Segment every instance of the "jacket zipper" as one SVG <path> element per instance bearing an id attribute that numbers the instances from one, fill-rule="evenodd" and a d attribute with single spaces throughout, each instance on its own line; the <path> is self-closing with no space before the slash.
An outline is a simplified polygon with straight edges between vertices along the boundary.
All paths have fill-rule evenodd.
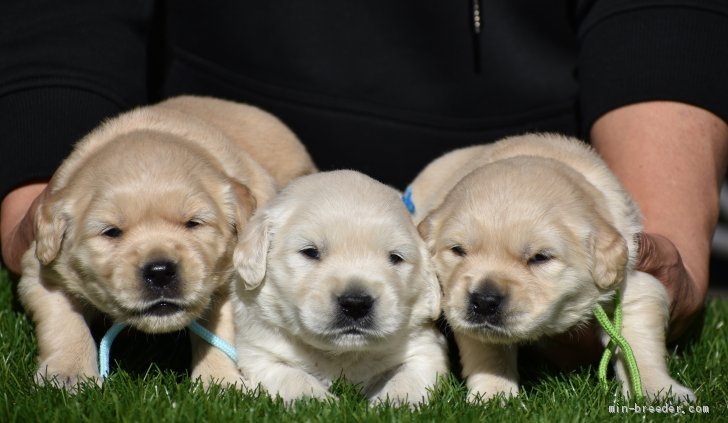
<path id="1" fill-rule="evenodd" d="M 479 74 L 481 69 L 480 38 L 482 20 L 481 19 L 481 0 L 472 0 L 472 19 L 473 41 L 473 60 L 474 70 L 476 74 Z"/>

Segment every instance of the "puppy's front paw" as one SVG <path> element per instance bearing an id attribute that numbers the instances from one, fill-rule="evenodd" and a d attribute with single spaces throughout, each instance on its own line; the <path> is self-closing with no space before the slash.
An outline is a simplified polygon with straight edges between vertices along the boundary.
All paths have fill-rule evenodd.
<path id="1" fill-rule="evenodd" d="M 235 371 L 227 372 L 218 371 L 203 375 L 192 376 L 192 380 L 199 380 L 203 388 L 207 389 L 214 385 L 217 385 L 225 388 L 234 387 L 238 387 L 243 385 L 243 380 L 239 372 L 236 369 Z"/>
<path id="2" fill-rule="evenodd" d="M 510 397 L 518 395 L 519 391 L 518 383 L 504 378 L 490 376 L 480 375 L 469 377 L 467 381 L 468 391 L 468 395 L 467 400 L 471 403 L 476 403 L 489 401 L 498 395 L 503 393 L 506 397 Z"/>
<path id="3" fill-rule="evenodd" d="M 404 405 L 408 405 L 411 407 L 418 405 L 423 405 L 429 403 L 429 393 L 425 390 L 415 390 L 411 391 L 395 391 L 383 393 L 370 399 L 371 404 L 388 403 L 396 407 Z"/>
<path id="4" fill-rule="evenodd" d="M 35 382 L 39 385 L 49 385 L 66 390 L 70 393 L 75 393 L 80 389 L 82 385 L 93 384 L 100 387 L 102 384 L 102 380 L 97 370 L 93 366 L 84 368 L 78 365 L 68 366 L 59 365 L 50 360 L 46 360 L 40 364 L 35 376 Z"/>
<path id="5" fill-rule="evenodd" d="M 400 386 L 392 386 L 387 389 L 382 391 L 370 398 L 370 402 L 375 403 L 383 403 L 387 402 L 394 406 L 408 405 L 412 406 L 426 404 L 429 400 L 429 393 L 426 386 L 421 384 L 418 386 L 411 384 L 402 383 Z"/>
<path id="6" fill-rule="evenodd" d="M 271 370 L 265 376 L 262 380 L 255 377 L 249 379 L 245 378 L 245 371 L 243 371 L 244 384 L 248 389 L 253 388 L 259 385 L 274 398 L 277 396 L 281 398 L 287 406 L 292 405 L 296 400 L 310 398 L 323 400 L 335 397 L 328 391 L 328 387 L 312 376 L 304 372 L 294 369 L 288 369 L 278 372 Z"/>
<path id="7" fill-rule="evenodd" d="M 667 399 L 673 399 L 681 401 L 692 401 L 696 398 L 694 393 L 688 388 L 682 385 L 676 381 L 667 373 L 667 369 L 660 366 L 655 367 L 644 367 L 640 369 L 641 382 L 644 395 L 650 400 Z M 615 368 L 617 378 L 620 382 L 622 386 L 622 392 L 625 397 L 634 397 L 632 387 L 629 380 L 625 375 L 623 367 L 618 366 Z"/>
<path id="8" fill-rule="evenodd" d="M 323 400 L 331 398 L 335 398 L 326 388 L 319 384 L 291 383 L 290 386 L 279 386 L 276 392 L 268 389 L 272 396 L 279 396 L 283 399 L 284 403 L 288 406 L 292 405 L 296 400 L 308 398 Z"/>
<path id="9" fill-rule="evenodd" d="M 388 402 L 394 406 L 407 405 L 413 406 L 427 403 L 429 401 L 430 389 L 436 384 L 436 374 L 433 370 L 431 375 L 427 372 L 414 372 L 405 370 L 397 373 L 381 383 L 374 386 L 368 391 L 367 395 L 372 403 L 381 403 Z"/>
<path id="10" fill-rule="evenodd" d="M 652 384 L 644 383 L 643 388 L 648 399 L 652 400 L 669 398 L 680 401 L 694 401 L 696 398 L 693 391 L 670 378 L 670 379 L 658 384 Z"/>
<path id="11" fill-rule="evenodd" d="M 191 375 L 192 380 L 197 381 L 199 380 L 203 388 L 207 389 L 212 385 L 219 385 L 225 387 L 238 386 L 242 386 L 243 381 L 242 376 L 237 367 L 230 359 L 223 362 L 218 362 L 218 366 L 199 365 L 194 368 Z"/>

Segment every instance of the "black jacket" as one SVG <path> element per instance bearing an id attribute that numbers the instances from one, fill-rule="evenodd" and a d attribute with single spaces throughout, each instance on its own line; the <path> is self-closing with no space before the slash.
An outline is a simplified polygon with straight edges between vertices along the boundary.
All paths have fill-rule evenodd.
<path id="1" fill-rule="evenodd" d="M 127 109 L 178 94 L 211 95 L 255 104 L 279 116 L 298 134 L 322 169 L 354 168 L 401 189 L 424 165 L 447 150 L 528 131 L 555 131 L 584 137 L 597 117 L 616 107 L 647 100 L 673 100 L 701 106 L 728 121 L 728 2 L 721 0 L 613 0 L 591 1 L 549 0 L 478 0 L 258 1 L 236 0 L 209 2 L 185 0 L 158 2 L 139 0 L 5 0 L 0 6 L 0 196 L 19 183 L 50 176 L 75 141 L 104 119 Z M 474 3 L 479 4 L 480 26 L 474 24 Z"/>

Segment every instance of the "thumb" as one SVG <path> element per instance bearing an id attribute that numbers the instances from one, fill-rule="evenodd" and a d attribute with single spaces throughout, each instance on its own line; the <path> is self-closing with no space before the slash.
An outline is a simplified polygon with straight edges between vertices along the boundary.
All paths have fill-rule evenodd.
<path id="1" fill-rule="evenodd" d="M 636 266 L 638 270 L 655 275 L 660 279 L 667 272 L 681 267 L 682 261 L 678 250 L 670 240 L 662 235 L 642 232 L 639 236 L 639 246 Z"/>

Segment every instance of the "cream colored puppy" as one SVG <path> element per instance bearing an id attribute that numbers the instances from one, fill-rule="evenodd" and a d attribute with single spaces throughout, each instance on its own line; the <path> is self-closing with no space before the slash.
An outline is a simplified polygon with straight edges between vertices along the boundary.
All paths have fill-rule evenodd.
<path id="1" fill-rule="evenodd" d="M 330 384 L 341 376 L 360 386 L 370 401 L 391 400 L 396 403 L 419 403 L 427 401 L 428 391 L 448 369 L 445 341 L 433 324 L 440 313 L 440 290 L 429 260 L 429 255 L 396 191 L 364 175 L 351 171 L 334 171 L 302 177 L 291 183 L 265 208 L 258 211 L 244 233 L 243 247 L 234 254 L 241 278 L 236 287 L 236 321 L 239 364 L 248 388 L 261 386 L 274 396 L 279 395 L 288 403 L 302 397 L 327 397 Z"/>
<path id="2" fill-rule="evenodd" d="M 416 222 L 434 257 L 435 266 L 443 288 L 443 309 L 458 344 L 470 399 L 490 398 L 499 393 L 514 394 L 518 392 L 517 346 L 584 325 L 592 318 L 594 305 L 601 304 L 610 311 L 615 291 L 619 289 L 623 303 L 623 334 L 634 350 L 645 393 L 651 397 L 670 394 L 674 397 L 694 399 L 693 393 L 670 377 L 666 365 L 665 331 L 668 320 L 668 298 L 664 286 L 652 276 L 634 269 L 637 252 L 637 237 L 641 229 L 639 212 L 606 165 L 595 152 L 578 140 L 545 134 L 509 138 L 493 144 L 457 150 L 438 159 L 425 168 L 412 184 Z M 616 374 L 626 394 L 630 394 L 627 375 L 621 357 L 616 364 Z"/>
<path id="3" fill-rule="evenodd" d="M 229 285 L 233 273 L 232 256 L 238 243 L 237 237 L 255 208 L 265 204 L 278 188 L 296 176 L 316 170 L 297 138 L 278 119 L 254 107 L 207 98 L 179 97 L 157 105 L 136 109 L 106 122 L 81 140 L 50 181 L 48 198 L 39 206 L 36 219 L 36 241 L 23 258 L 23 272 L 18 292 L 37 329 L 39 368 L 35 379 L 40 383 L 48 381 L 72 390 L 84 379 L 93 379 L 100 384 L 96 345 L 88 325 L 100 313 L 150 334 L 180 330 L 195 319 L 222 338 L 234 342 L 233 314 L 229 299 Z M 193 335 L 192 378 L 232 382 L 240 381 L 237 367 L 228 357 Z M 273 160 L 266 149 L 278 150 L 278 160 Z"/>

